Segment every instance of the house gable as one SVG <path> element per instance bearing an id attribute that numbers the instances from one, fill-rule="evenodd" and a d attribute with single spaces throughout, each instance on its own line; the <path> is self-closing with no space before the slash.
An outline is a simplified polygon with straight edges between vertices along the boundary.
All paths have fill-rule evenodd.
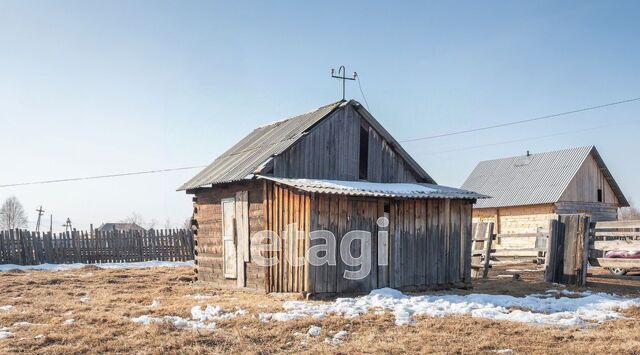
<path id="1" fill-rule="evenodd" d="M 378 122 L 356 102 L 352 100 L 344 104 L 337 110 L 333 112 L 312 128 L 297 142 L 288 149 L 274 158 L 272 175 L 276 177 L 345 180 L 365 180 L 373 182 L 416 182 L 435 183 L 431 177 L 410 157 Z"/>
<path id="2" fill-rule="evenodd" d="M 609 204 L 618 206 L 620 202 L 608 179 L 603 172 L 599 164 L 595 159 L 593 154 L 589 154 L 573 177 L 558 202 L 578 202 L 601 203 Z"/>

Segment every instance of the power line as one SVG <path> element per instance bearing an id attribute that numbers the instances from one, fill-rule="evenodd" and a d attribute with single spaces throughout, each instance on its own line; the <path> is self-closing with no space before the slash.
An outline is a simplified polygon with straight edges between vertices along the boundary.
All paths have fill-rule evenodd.
<path id="1" fill-rule="evenodd" d="M 188 170 L 207 167 L 204 165 L 200 166 L 194 166 L 174 168 L 154 170 L 122 173 L 103 175 L 83 177 L 69 178 L 53 180 L 49 180 L 28 182 L 17 183 L 0 185 L 0 188 L 20 186 L 30 185 L 45 184 L 65 182 L 87 180 L 110 178 L 117 177 L 138 175 L 160 173 L 167 172 L 184 170 Z"/>
<path id="2" fill-rule="evenodd" d="M 548 115 L 542 116 L 516 121 L 507 122 L 500 124 L 452 132 L 430 136 L 409 139 L 398 141 L 401 143 L 432 139 L 445 137 L 486 130 L 519 124 L 553 118 L 577 113 L 622 104 L 640 100 L 640 96 L 635 98 L 589 107 Z"/>
<path id="3" fill-rule="evenodd" d="M 603 125 L 596 126 L 588 128 L 575 130 L 565 131 L 553 134 L 529 137 L 513 140 L 497 142 L 490 143 L 481 145 L 469 146 L 447 150 L 440 151 L 426 152 L 425 155 L 429 155 L 462 151 L 493 146 L 536 140 L 549 138 L 559 136 L 584 132 L 589 131 L 630 124 L 639 124 L 639 121 L 625 121 L 625 122 Z"/>
<path id="4" fill-rule="evenodd" d="M 355 75 L 359 88 L 359 89 L 367 107 L 367 110 L 370 111 L 370 109 L 365 95 L 363 91 L 359 77 L 360 77 L 359 75 Z"/>

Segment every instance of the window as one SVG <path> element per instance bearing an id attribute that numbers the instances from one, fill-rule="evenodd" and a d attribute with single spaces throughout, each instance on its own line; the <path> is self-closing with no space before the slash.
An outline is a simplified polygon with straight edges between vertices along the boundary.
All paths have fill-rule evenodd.
<path id="1" fill-rule="evenodd" d="M 360 138 L 359 161 L 359 180 L 367 180 L 368 176 L 368 160 L 369 136 L 368 129 L 361 126 L 360 129 Z"/>
<path id="2" fill-rule="evenodd" d="M 599 202 L 603 202 L 603 193 L 602 189 L 598 189 L 597 192 L 597 201 Z"/>

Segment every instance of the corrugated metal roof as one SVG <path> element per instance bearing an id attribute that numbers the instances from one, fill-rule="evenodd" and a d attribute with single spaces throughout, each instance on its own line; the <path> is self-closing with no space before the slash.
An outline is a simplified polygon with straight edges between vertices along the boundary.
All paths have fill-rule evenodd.
<path id="1" fill-rule="evenodd" d="M 308 129 L 345 102 L 341 100 L 301 115 L 256 128 L 248 135 L 220 156 L 211 164 L 179 188 L 178 190 L 193 189 L 219 183 L 238 181 L 254 173 L 257 167 L 274 155 L 280 154 L 301 138 Z"/>
<path id="2" fill-rule="evenodd" d="M 486 208 L 553 203 L 558 201 L 583 163 L 591 153 L 595 152 L 594 157 L 600 156 L 592 145 L 564 150 L 499 159 L 480 162 L 475 168 L 462 186 L 462 188 L 490 196 L 490 199 L 479 200 L 476 204 L 475 208 Z M 621 203 L 627 201 L 618 186 L 601 159 L 596 158 Z"/>
<path id="3" fill-rule="evenodd" d="M 373 197 L 406 198 L 415 198 L 468 199 L 475 199 L 488 198 L 486 196 L 473 192 L 460 189 L 432 184 L 420 183 L 378 183 L 362 181 L 347 181 L 312 179 L 294 179 L 260 176 L 258 177 L 273 181 L 305 191 L 315 193 Z"/>

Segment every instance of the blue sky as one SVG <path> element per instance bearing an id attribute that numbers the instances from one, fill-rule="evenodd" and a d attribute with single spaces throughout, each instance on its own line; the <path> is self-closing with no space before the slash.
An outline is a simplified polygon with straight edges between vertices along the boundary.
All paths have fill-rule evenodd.
<path id="1" fill-rule="evenodd" d="M 372 114 L 399 140 L 424 136 L 566 111 L 640 96 L 639 64 L 640 3 L 629 1 L 522 1 L 392 2 L 212 1 L 2 1 L 0 8 L 0 184 L 206 164 L 257 125 L 312 109 L 341 98 L 340 82 L 329 78 L 330 69 L 343 64 L 359 73 Z M 628 198 L 640 199 L 637 161 L 640 101 L 551 120 L 438 139 L 408 143 L 404 146 L 439 183 L 458 187 L 479 160 L 586 145 L 596 145 Z M 167 218 L 177 225 L 190 215 L 190 197 L 174 190 L 198 171 L 185 171 L 162 174 L 0 189 L 0 201 L 13 194 L 21 200 L 34 223 L 37 205 L 54 214 L 54 228 L 70 217 L 78 228 L 123 218 L 135 211 L 164 225 Z M 350 83 L 346 96 L 364 102 L 356 86 Z M 565 132 L 573 133 L 544 138 L 528 139 Z"/>

